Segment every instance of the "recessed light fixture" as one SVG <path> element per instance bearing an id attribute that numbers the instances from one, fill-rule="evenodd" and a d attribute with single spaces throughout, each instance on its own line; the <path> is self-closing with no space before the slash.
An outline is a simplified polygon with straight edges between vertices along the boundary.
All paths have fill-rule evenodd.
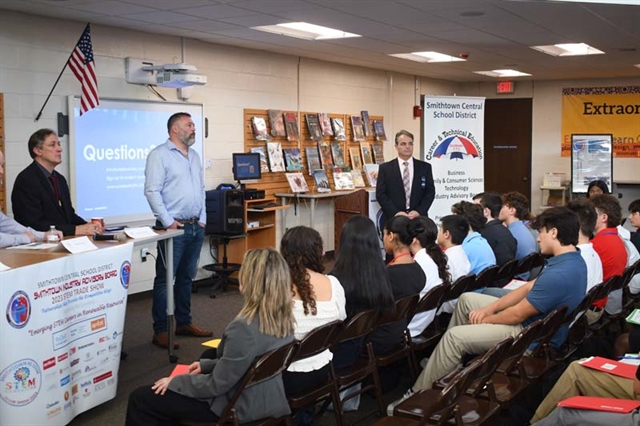
<path id="1" fill-rule="evenodd" d="M 361 37 L 361 35 L 346 32 L 339 30 L 303 22 L 292 22 L 274 25 L 251 27 L 251 29 L 292 37 L 310 40 L 322 40 Z"/>
<path id="2" fill-rule="evenodd" d="M 512 77 L 531 76 L 531 74 L 525 73 L 518 71 L 510 69 L 499 69 L 501 70 L 483 71 L 474 71 L 474 73 L 491 77 L 499 78 L 504 77 Z"/>
<path id="3" fill-rule="evenodd" d="M 467 61 L 465 59 L 431 51 L 426 52 L 418 52 L 398 54 L 390 54 L 390 56 L 396 57 L 402 59 L 425 63 L 453 62 L 460 61 Z"/>
<path id="4" fill-rule="evenodd" d="M 554 56 L 579 56 L 601 54 L 606 53 L 584 43 L 566 43 L 564 44 L 560 44 L 541 46 L 531 46 L 532 49 Z"/>

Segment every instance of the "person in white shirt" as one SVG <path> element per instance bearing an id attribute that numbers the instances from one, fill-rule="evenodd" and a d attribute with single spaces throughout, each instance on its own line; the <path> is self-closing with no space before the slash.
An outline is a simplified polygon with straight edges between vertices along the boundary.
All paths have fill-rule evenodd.
<path id="1" fill-rule="evenodd" d="M 414 257 L 414 261 L 420 265 L 426 276 L 426 282 L 424 287 L 419 294 L 421 299 L 429 290 L 439 285 L 451 283 L 451 275 L 448 271 L 447 261 L 447 257 L 438 246 L 436 242 L 438 231 L 437 227 L 433 221 L 427 217 L 420 216 L 411 220 L 409 224 L 409 233 L 414 236 L 410 249 Z M 408 328 L 412 337 L 417 336 L 429 326 L 433 320 L 436 314 L 435 309 L 429 311 L 416 314 L 408 326 Z"/>
<path id="2" fill-rule="evenodd" d="M 322 262 L 323 250 L 322 238 L 316 230 L 303 226 L 291 227 L 283 236 L 280 245 L 280 251 L 289 266 L 292 282 L 292 290 L 294 302 L 293 312 L 296 323 L 294 333 L 296 339 L 301 340 L 312 330 L 335 320 L 344 320 L 346 315 L 344 290 L 337 278 L 323 274 L 323 266 Z M 283 374 L 286 395 L 295 395 L 309 391 L 327 380 L 329 372 L 329 364 L 334 356 L 329 349 L 314 356 L 299 360 L 291 364 Z"/>
<path id="3" fill-rule="evenodd" d="M 586 199 L 577 199 L 569 202 L 566 206 L 578 216 L 580 227 L 577 247 L 587 266 L 587 292 L 593 287 L 603 281 L 603 272 L 601 259 L 594 249 L 590 240 L 593 236 L 597 217 L 597 213 L 593 204 Z"/>
<path id="4" fill-rule="evenodd" d="M 471 264 L 465 252 L 462 247 L 462 243 L 468 234 L 469 225 L 467 220 L 464 217 L 456 215 L 449 215 L 442 218 L 437 237 L 437 243 L 443 249 L 447 259 L 447 263 L 452 282 L 463 276 L 468 274 L 471 269 Z M 457 299 L 444 303 L 438 312 L 453 313 Z"/>

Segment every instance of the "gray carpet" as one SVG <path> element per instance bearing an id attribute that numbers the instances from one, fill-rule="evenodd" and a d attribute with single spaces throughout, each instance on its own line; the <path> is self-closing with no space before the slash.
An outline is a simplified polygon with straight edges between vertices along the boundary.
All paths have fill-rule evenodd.
<path id="1" fill-rule="evenodd" d="M 121 361 L 118 382 L 118 390 L 115 398 L 76 417 L 70 424 L 74 426 L 103 426 L 124 424 L 128 396 L 132 390 L 141 386 L 150 385 L 156 380 L 170 374 L 174 366 L 169 363 L 167 352 L 151 344 L 152 331 L 151 308 L 151 292 L 130 296 L 127 307 L 124 337 L 124 349 L 128 354 L 127 360 Z M 214 299 L 209 298 L 209 287 L 201 287 L 198 293 L 192 295 L 192 312 L 195 324 L 213 330 L 215 338 L 219 338 L 227 325 L 235 316 L 242 305 L 242 296 L 231 286 L 231 292 L 223 294 Z M 201 344 L 205 339 L 178 336 L 181 348 L 173 352 L 179 357 L 178 363 L 187 364 L 197 359 L 204 349 Z M 366 394 L 362 399 L 361 407 L 358 412 L 347 414 L 345 423 L 352 424 L 364 414 L 375 409 L 375 400 Z M 384 395 L 386 404 L 399 397 L 410 384 L 410 380 L 406 378 L 398 388 Z M 318 426 L 332 425 L 336 423 L 332 412 L 328 412 L 316 419 Z M 366 425 L 373 424 L 376 420 L 375 415 L 358 424 Z"/>

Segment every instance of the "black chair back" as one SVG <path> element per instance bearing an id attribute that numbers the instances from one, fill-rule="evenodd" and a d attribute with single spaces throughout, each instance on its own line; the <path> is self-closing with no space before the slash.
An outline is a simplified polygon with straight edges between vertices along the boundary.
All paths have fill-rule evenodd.
<path id="1" fill-rule="evenodd" d="M 474 282 L 470 284 L 466 291 L 473 291 L 478 290 L 491 285 L 494 281 L 500 269 L 499 265 L 493 265 L 485 269 L 478 274 Z"/>
<path id="2" fill-rule="evenodd" d="M 442 303 L 444 303 L 453 300 L 458 299 L 463 292 L 474 282 L 476 278 L 475 274 L 468 274 L 460 277 L 452 283 L 448 290 L 445 294 L 443 298 Z"/>

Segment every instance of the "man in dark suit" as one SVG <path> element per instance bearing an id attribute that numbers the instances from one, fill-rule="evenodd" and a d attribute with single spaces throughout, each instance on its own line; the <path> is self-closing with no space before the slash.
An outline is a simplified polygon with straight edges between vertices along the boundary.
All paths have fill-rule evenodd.
<path id="1" fill-rule="evenodd" d="M 62 162 L 62 147 L 54 131 L 49 129 L 40 129 L 31 136 L 28 143 L 29 154 L 34 161 L 18 175 L 15 181 L 11 197 L 14 216 L 15 220 L 38 231 L 48 231 L 52 225 L 58 230 L 62 231 L 64 235 L 92 235 L 102 233 L 102 226 L 92 223 L 88 223 L 76 214 L 71 203 L 69 188 L 66 180 L 61 174 L 54 170 L 56 166 Z"/>
<path id="2" fill-rule="evenodd" d="M 388 220 L 397 215 L 405 215 L 412 219 L 419 216 L 428 216 L 428 211 L 435 197 L 435 188 L 430 164 L 413 158 L 414 138 L 412 134 L 405 130 L 400 130 L 395 137 L 395 147 L 399 156 L 395 159 L 380 165 L 376 190 L 376 198 L 383 211 L 383 225 Z"/>

